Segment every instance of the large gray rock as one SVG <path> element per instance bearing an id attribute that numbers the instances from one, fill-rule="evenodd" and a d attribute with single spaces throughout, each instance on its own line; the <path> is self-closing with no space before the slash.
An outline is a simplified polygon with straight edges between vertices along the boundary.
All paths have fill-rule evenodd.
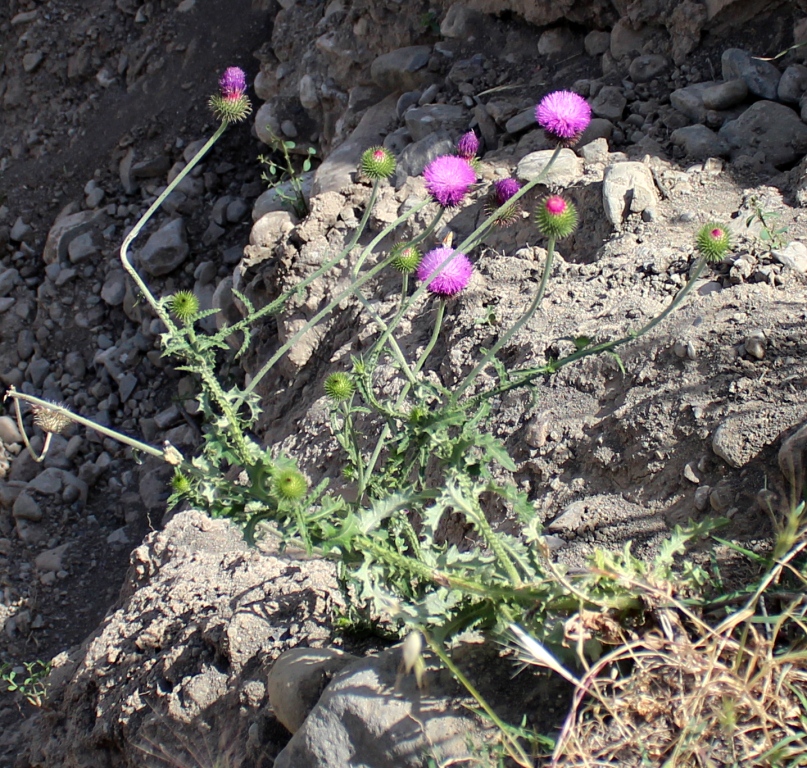
<path id="1" fill-rule="evenodd" d="M 184 221 L 181 217 L 170 221 L 152 234 L 138 255 L 139 262 L 144 271 L 152 276 L 161 276 L 170 273 L 184 262 L 189 252 Z"/>
<path id="2" fill-rule="evenodd" d="M 394 648 L 375 656 L 366 658 L 348 667 L 332 681 L 301 727 L 275 761 L 274 768 L 331 768 L 352 766 L 370 768 L 422 768 L 425 755 L 432 756 L 440 764 L 470 760 L 475 746 L 483 737 L 482 724 L 456 700 L 457 685 L 434 667 L 428 671 L 423 689 L 418 689 L 414 674 L 403 674 L 401 648 Z"/>
<path id="3" fill-rule="evenodd" d="M 670 95 L 670 102 L 673 107 L 688 118 L 693 122 L 700 122 L 705 119 L 707 109 L 704 104 L 703 97 L 705 91 L 717 84 L 713 82 L 704 82 L 695 84 L 673 91 Z"/>
<path id="4" fill-rule="evenodd" d="M 807 127 L 796 112 L 784 105 L 775 102 L 762 100 L 755 103 L 736 119 L 728 122 L 720 129 L 719 136 L 728 142 L 732 150 L 732 156 L 752 155 L 761 150 L 765 153 L 766 161 L 777 167 L 790 164 L 807 152 Z"/>
<path id="5" fill-rule="evenodd" d="M 433 77 L 426 68 L 432 51 L 431 46 L 421 45 L 401 48 L 379 56 L 371 63 L 370 73 L 373 81 L 388 93 L 399 91 L 411 91 L 430 81 Z"/>
<path id="6" fill-rule="evenodd" d="M 687 156 L 696 159 L 705 159 L 711 157 L 727 157 L 730 153 L 730 147 L 726 141 L 704 125 L 698 124 L 674 130 L 670 138 L 673 143 L 683 148 Z"/>
<path id="7" fill-rule="evenodd" d="M 777 94 L 779 100 L 788 103 L 798 103 L 807 89 L 807 67 L 801 64 L 791 64 L 784 71 L 778 85 Z"/>
<path id="8" fill-rule="evenodd" d="M 454 151 L 455 143 L 446 132 L 438 132 L 428 135 L 419 141 L 408 145 L 399 155 L 394 179 L 394 183 L 397 188 L 403 185 L 409 177 L 419 176 L 431 161 L 442 155 L 450 154 Z"/>
<path id="9" fill-rule="evenodd" d="M 628 161 L 616 163 L 607 168 L 603 183 L 603 203 L 606 215 L 614 226 L 621 226 L 626 216 L 632 213 L 641 214 L 644 210 L 658 205 L 659 197 L 652 175 L 648 167 L 639 162 Z"/>
<path id="10" fill-rule="evenodd" d="M 591 110 L 595 116 L 613 121 L 621 120 L 627 101 L 623 93 L 621 88 L 614 86 L 606 86 L 601 89 L 597 95 L 591 102 Z"/>
<path id="11" fill-rule="evenodd" d="M 466 130 L 470 119 L 470 114 L 466 108 L 459 105 L 437 104 L 431 104 L 407 110 L 404 117 L 405 123 L 414 141 L 418 141 L 433 133 L 443 130 L 452 135 L 458 135 Z"/>
<path id="12" fill-rule="evenodd" d="M 742 49 L 730 48 L 724 51 L 721 58 L 722 71 L 723 79 L 727 81 L 738 77 L 745 81 L 750 93 L 762 99 L 771 100 L 777 98 L 777 91 L 781 73 L 771 62 L 752 57 Z"/>
<path id="13" fill-rule="evenodd" d="M 338 191 L 349 184 L 357 170 L 363 152 L 373 146 L 380 145 L 391 126 L 397 125 L 398 120 L 396 108 L 397 96 L 393 92 L 378 104 L 368 109 L 348 139 L 331 152 L 316 171 L 312 188 L 312 197 L 330 191 Z"/>

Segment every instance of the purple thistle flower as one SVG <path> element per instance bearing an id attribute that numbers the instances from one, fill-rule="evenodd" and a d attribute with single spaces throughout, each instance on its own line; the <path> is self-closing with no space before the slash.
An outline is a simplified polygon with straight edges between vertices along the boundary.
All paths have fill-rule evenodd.
<path id="1" fill-rule="evenodd" d="M 466 255 L 449 247 L 441 246 L 428 252 L 423 258 L 416 272 L 417 279 L 423 282 L 429 280 L 430 276 L 441 266 L 446 259 L 450 259 L 441 272 L 429 282 L 428 289 L 431 293 L 446 297 L 452 296 L 460 292 L 468 285 L 473 269 L 472 265 Z"/>
<path id="2" fill-rule="evenodd" d="M 576 93 L 569 91 L 555 91 L 545 96 L 536 107 L 535 114 L 537 122 L 552 136 L 563 141 L 575 141 L 590 123 L 591 119 L 591 109 L 586 100 Z"/>
<path id="3" fill-rule="evenodd" d="M 224 72 L 219 81 L 221 96 L 226 99 L 237 99 L 244 95 L 246 88 L 246 77 L 244 71 L 238 67 L 229 67 Z"/>
<path id="4" fill-rule="evenodd" d="M 499 206 L 503 205 L 520 190 L 521 187 L 517 180 L 510 178 L 506 178 L 494 182 L 494 192 L 496 200 Z"/>
<path id="5" fill-rule="evenodd" d="M 470 187 L 476 180 L 476 175 L 466 159 L 451 155 L 444 155 L 437 158 L 427 165 L 423 173 L 427 191 L 442 207 L 456 206 L 460 203 Z"/>
<path id="6" fill-rule="evenodd" d="M 457 152 L 459 156 L 468 160 L 474 158 L 479 150 L 480 144 L 479 140 L 473 131 L 470 131 L 461 136 L 457 143 Z"/>

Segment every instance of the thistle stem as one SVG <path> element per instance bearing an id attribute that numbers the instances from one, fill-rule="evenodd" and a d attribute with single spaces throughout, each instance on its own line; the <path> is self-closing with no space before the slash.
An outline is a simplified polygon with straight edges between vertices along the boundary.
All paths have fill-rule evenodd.
<path id="1" fill-rule="evenodd" d="M 550 237 L 548 245 L 546 259 L 542 277 L 538 290 L 532 303 L 519 320 L 501 337 L 497 341 L 476 366 L 466 377 L 452 395 L 450 401 L 450 406 L 455 405 L 458 399 L 502 348 L 514 337 L 533 316 L 543 299 L 548 279 L 552 269 L 555 249 L 555 237 Z"/>

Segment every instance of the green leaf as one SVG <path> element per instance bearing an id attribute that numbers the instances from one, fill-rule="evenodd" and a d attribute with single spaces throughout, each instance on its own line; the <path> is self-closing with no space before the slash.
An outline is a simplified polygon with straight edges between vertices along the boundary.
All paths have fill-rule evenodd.
<path id="1" fill-rule="evenodd" d="M 296 148 L 296 142 L 289 140 L 288 140 L 284 142 L 284 145 L 288 150 Z"/>

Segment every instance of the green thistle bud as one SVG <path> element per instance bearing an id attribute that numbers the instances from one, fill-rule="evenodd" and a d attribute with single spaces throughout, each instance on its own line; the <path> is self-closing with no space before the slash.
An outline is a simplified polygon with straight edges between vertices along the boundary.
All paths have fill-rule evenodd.
<path id="1" fill-rule="evenodd" d="M 361 172 L 367 177 L 374 180 L 389 178 L 394 172 L 396 168 L 396 161 L 389 151 L 382 147 L 372 147 L 363 153 L 360 165 Z"/>
<path id="2" fill-rule="evenodd" d="M 329 399 L 334 402 L 338 402 L 349 399 L 355 390 L 355 387 L 351 378 L 348 374 L 341 372 L 337 372 L 328 376 L 325 382 L 324 387 L 325 392 Z"/>
<path id="3" fill-rule="evenodd" d="M 578 216 L 575 206 L 569 201 L 558 195 L 551 195 L 544 199 L 540 204 L 535 214 L 536 224 L 540 232 L 545 236 L 560 240 L 572 234 L 578 225 Z"/>
<path id="4" fill-rule="evenodd" d="M 730 248 L 730 238 L 728 228 L 723 225 L 716 222 L 708 222 L 699 231 L 696 237 L 696 248 L 705 258 L 707 262 L 714 263 L 721 261 L 724 257 Z"/>
<path id="5" fill-rule="evenodd" d="M 200 307 L 198 298 L 191 291 L 180 291 L 169 298 L 168 305 L 170 310 L 181 322 L 186 323 L 190 321 L 198 312 Z"/>
<path id="6" fill-rule="evenodd" d="M 251 104 L 249 99 L 245 94 L 241 94 L 234 96 L 224 96 L 216 94 L 210 97 L 208 104 L 216 119 L 229 124 L 241 122 L 247 118 L 252 112 Z"/>
<path id="7" fill-rule="evenodd" d="M 276 496 L 285 501 L 295 501 L 301 499 L 307 493 L 307 483 L 303 475 L 299 471 L 289 468 L 278 471 L 273 479 L 272 488 Z"/>
<path id="8" fill-rule="evenodd" d="M 191 484 L 190 479 L 179 470 L 176 469 L 170 483 L 172 488 L 175 493 L 184 495 L 189 493 L 191 489 Z"/>
<path id="9" fill-rule="evenodd" d="M 423 257 L 422 253 L 414 246 L 401 242 L 393 246 L 391 253 L 392 259 L 391 266 L 398 271 L 404 274 L 410 274 L 414 272 L 420 264 Z"/>

